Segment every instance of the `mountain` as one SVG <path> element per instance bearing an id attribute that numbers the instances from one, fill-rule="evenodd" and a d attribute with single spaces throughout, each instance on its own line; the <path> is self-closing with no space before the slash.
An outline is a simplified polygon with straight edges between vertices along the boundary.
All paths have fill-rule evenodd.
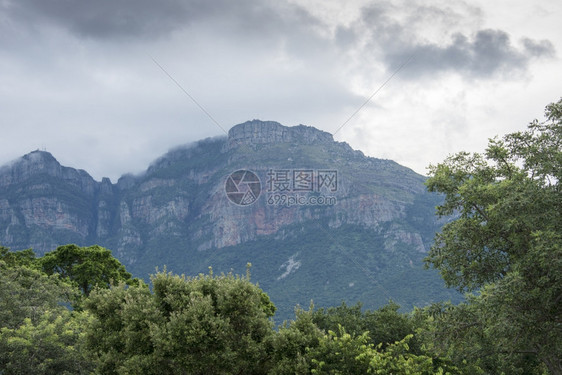
<path id="1" fill-rule="evenodd" d="M 269 294 L 279 310 L 278 319 L 289 318 L 296 303 L 308 307 L 311 299 L 320 306 L 361 301 L 367 307 L 377 307 L 392 299 L 407 309 L 434 301 L 460 298 L 458 294 L 445 288 L 437 272 L 423 269 L 422 260 L 440 224 L 433 214 L 441 197 L 425 192 L 424 177 L 392 161 L 367 157 L 344 142 L 335 142 L 331 134 L 305 125 L 287 127 L 278 123 L 254 120 L 232 127 L 227 137 L 212 138 L 172 150 L 157 160 L 141 175 L 124 175 L 114 185 L 107 177 L 97 182 L 84 171 L 61 166 L 50 153 L 34 151 L 0 169 L 0 244 L 14 249 L 33 248 L 39 255 L 67 242 L 82 245 L 99 244 L 108 248 L 137 276 L 146 277 L 158 267 L 189 275 L 206 272 L 211 265 L 214 271 L 244 273 L 247 262 L 251 264 L 252 278 Z"/>

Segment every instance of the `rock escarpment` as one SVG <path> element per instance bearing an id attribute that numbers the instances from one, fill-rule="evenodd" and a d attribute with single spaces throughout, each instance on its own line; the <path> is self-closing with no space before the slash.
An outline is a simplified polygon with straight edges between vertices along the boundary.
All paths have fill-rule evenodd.
<path id="1" fill-rule="evenodd" d="M 229 149 L 242 145 L 274 144 L 277 143 L 296 143 L 304 145 L 319 144 L 328 144 L 334 142 L 332 134 L 322 131 L 310 126 L 300 125 L 292 127 L 287 127 L 273 121 L 267 121 L 253 120 L 235 126 L 229 130 L 227 143 Z"/>
<path id="2" fill-rule="evenodd" d="M 210 265 L 225 271 L 250 263 L 257 264 L 257 281 L 290 313 L 296 301 L 305 305 L 318 296 L 304 294 L 297 299 L 286 290 L 310 287 L 310 291 L 335 304 L 350 296 L 385 303 L 390 297 L 401 303 L 412 304 L 418 297 L 428 302 L 427 291 L 422 290 L 421 259 L 438 227 L 432 211 L 439 198 L 425 192 L 424 177 L 391 161 L 367 157 L 343 142 L 335 142 L 330 134 L 308 126 L 287 127 L 277 123 L 254 120 L 232 127 L 227 137 L 209 139 L 172 150 L 157 160 L 141 176 L 124 175 L 115 184 L 106 178 L 96 181 L 84 171 L 62 166 L 49 152 L 34 151 L 0 168 L 0 244 L 16 250 L 32 247 L 39 255 L 67 242 L 82 245 L 98 244 L 109 248 L 133 272 L 142 277 L 154 271 L 154 267 L 167 265 L 169 270 L 190 274 L 205 272 Z M 254 203 L 240 206 L 229 200 L 225 188 L 228 176 L 237 170 L 250 170 L 259 178 L 261 190 Z M 417 286 L 409 285 L 395 296 L 363 296 L 364 290 L 372 290 L 372 280 L 394 287 L 409 277 L 417 277 Z M 326 173 L 337 180 L 337 184 L 320 187 L 319 173 Z M 332 198 L 331 204 L 308 204 L 311 198 Z M 287 204 L 275 199 L 304 198 L 303 204 Z"/>
<path id="3" fill-rule="evenodd" d="M 343 143 L 334 142 L 332 135 L 309 126 L 286 127 L 276 122 L 254 120 L 232 127 L 227 138 L 212 139 L 172 151 L 160 158 L 141 176 L 124 175 L 115 185 L 107 178 L 98 183 L 84 171 L 62 166 L 49 152 L 34 151 L 0 169 L 0 244 L 16 248 L 32 247 L 41 254 L 64 242 L 99 243 L 109 246 L 134 264 L 137 255 L 163 237 L 180 238 L 191 247 L 200 250 L 230 246 L 254 239 L 261 235 L 271 235 L 295 223 L 325 219 L 333 229 L 346 224 L 356 224 L 375 229 L 382 223 L 402 218 L 415 195 L 424 193 L 421 177 L 395 163 L 366 157 Z M 268 173 L 278 170 L 292 172 L 300 170 L 334 170 L 338 175 L 338 188 L 329 194 L 337 199 L 337 204 L 321 207 L 313 205 L 267 205 Z M 238 169 L 252 169 L 262 180 L 262 197 L 253 206 L 241 207 L 233 204 L 225 197 L 224 182 L 227 175 Z M 419 239 L 414 235 L 418 248 L 424 249 Z M 256 149 L 241 146 L 260 146 Z"/>

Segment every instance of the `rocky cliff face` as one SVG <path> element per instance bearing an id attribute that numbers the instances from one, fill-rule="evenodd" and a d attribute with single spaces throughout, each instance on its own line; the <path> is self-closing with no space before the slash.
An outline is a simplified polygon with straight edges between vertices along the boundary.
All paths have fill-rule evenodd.
<path id="1" fill-rule="evenodd" d="M 295 223 L 326 219 L 332 229 L 347 224 L 355 224 L 376 230 L 382 223 L 403 219 L 415 195 L 424 194 L 423 179 L 414 173 L 390 161 L 367 158 L 344 143 L 334 142 L 330 134 L 308 126 L 287 127 L 275 122 L 254 120 L 232 127 L 227 139 L 218 138 L 175 150 L 156 161 L 142 177 L 124 176 L 114 185 L 106 177 L 100 182 L 94 181 L 85 171 L 61 166 L 51 154 L 36 150 L 0 169 L 0 244 L 16 248 L 32 246 L 39 254 L 67 241 L 82 243 L 101 243 L 111 247 L 132 264 L 141 250 L 165 236 L 183 238 L 199 251 L 237 245 L 264 235 L 272 235 Z M 292 189 L 272 191 L 272 173 L 287 173 L 287 184 L 294 183 L 292 174 L 302 170 L 313 173 L 323 170 L 335 171 L 338 185 L 328 196 L 335 198 L 335 203 L 330 205 L 268 204 L 267 199 L 277 199 L 281 192 L 286 198 L 307 197 L 319 191 L 296 192 Z M 227 199 L 224 183 L 228 174 L 238 169 L 250 169 L 260 177 L 263 195 L 252 206 L 238 206 Z M 415 233 L 396 233 L 399 237 L 413 243 L 422 252 L 426 247 Z"/>
<path id="2" fill-rule="evenodd" d="M 416 272 L 421 269 L 420 261 L 438 227 L 433 217 L 434 197 L 425 192 L 423 177 L 391 161 L 369 158 L 344 143 L 335 142 L 330 134 L 304 125 L 286 127 L 278 123 L 254 120 L 233 127 L 226 138 L 209 139 L 171 151 L 156 161 L 140 176 L 124 175 L 115 185 L 105 178 L 100 182 L 95 181 L 84 171 L 61 166 L 48 152 L 34 151 L 0 169 L 0 244 L 14 249 L 33 248 L 40 254 L 66 242 L 87 245 L 96 243 L 111 249 L 129 269 L 142 276 L 165 264 L 176 272 L 203 273 L 210 264 L 228 271 L 242 260 L 266 264 L 269 271 L 257 280 L 274 294 L 278 287 L 280 293 L 292 282 L 306 283 L 326 291 L 335 274 L 357 274 L 357 264 L 363 264 L 382 278 L 390 260 Z M 259 178 L 259 192 L 251 204 L 241 205 L 229 199 L 227 178 L 237 170 L 249 170 Z M 323 268 L 344 267 L 320 277 L 313 264 L 321 263 L 344 249 L 356 255 L 335 259 Z M 345 294 L 358 295 L 347 287 L 336 293 L 334 303 L 339 303 Z M 346 239 L 339 247 L 326 253 L 316 246 L 331 247 L 340 238 Z M 357 285 L 376 276 L 364 274 L 363 278 L 347 283 Z M 296 301 L 307 305 L 308 300 L 284 300 L 290 310 Z M 248 192 L 248 185 L 240 182 L 237 188 L 243 193 Z M 318 204 L 318 198 L 326 200 L 331 199 L 327 204 Z M 328 284 L 316 285 L 325 276 Z"/>
<path id="3" fill-rule="evenodd" d="M 85 171 L 61 166 L 50 153 L 39 151 L 34 151 L 0 169 L 0 243 L 6 246 L 18 248 L 32 247 L 40 253 L 52 249 L 64 241 L 84 243 L 109 233 L 107 197 L 112 195 L 113 185 L 106 179 L 100 183 L 95 181 Z"/>

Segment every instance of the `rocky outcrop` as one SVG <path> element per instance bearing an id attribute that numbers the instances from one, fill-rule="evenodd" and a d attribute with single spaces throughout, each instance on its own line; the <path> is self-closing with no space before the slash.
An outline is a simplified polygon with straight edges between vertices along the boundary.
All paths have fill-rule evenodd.
<path id="1" fill-rule="evenodd" d="M 267 121 L 253 120 L 235 126 L 230 129 L 228 133 L 228 148 L 231 149 L 243 145 L 251 145 L 281 143 L 295 143 L 303 145 L 318 144 L 326 144 L 334 142 L 332 134 L 322 131 L 310 126 L 300 125 L 292 127 L 287 127 L 273 121 Z"/>
<path id="2" fill-rule="evenodd" d="M 78 189 L 84 194 L 91 196 L 95 193 L 98 185 L 88 173 L 82 170 L 61 166 L 55 158 L 48 152 L 37 150 L 25 155 L 9 164 L 0 168 L 0 187 L 5 187 L 27 182 L 30 177 L 41 176 L 54 178 Z M 35 185 L 36 189 L 42 187 Z"/>
<path id="3" fill-rule="evenodd" d="M 58 162 L 50 153 L 42 151 L 34 151 L 7 165 L 0 168 L 0 243 L 5 246 L 16 248 L 32 247 L 40 254 L 64 242 L 86 243 L 93 240 L 102 239 L 110 235 L 114 197 L 114 188 L 108 178 L 99 183 L 84 171 L 62 166 Z"/>

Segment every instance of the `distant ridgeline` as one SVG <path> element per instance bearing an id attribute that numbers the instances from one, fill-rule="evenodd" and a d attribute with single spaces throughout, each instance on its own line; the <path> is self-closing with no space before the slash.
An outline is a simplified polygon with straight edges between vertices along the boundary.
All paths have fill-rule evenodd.
<path id="1" fill-rule="evenodd" d="M 277 306 L 279 319 L 290 317 L 295 304 L 324 306 L 361 301 L 369 308 L 381 306 L 391 299 L 408 309 L 435 301 L 460 298 L 457 293 L 446 289 L 436 271 L 423 270 L 422 259 L 440 225 L 433 214 L 440 197 L 425 192 L 424 177 L 392 161 L 367 157 L 347 144 L 334 141 L 331 134 L 303 125 L 287 127 L 277 123 L 254 120 L 232 127 L 228 136 L 203 140 L 193 145 L 176 148 L 157 160 L 141 176 L 125 175 L 114 185 L 107 177 L 97 182 L 85 171 L 61 166 L 49 152 L 34 151 L 0 169 L 0 244 L 16 250 L 32 247 L 39 255 L 67 242 L 82 245 L 98 244 L 111 249 L 134 275 L 146 278 L 157 267 L 191 275 L 209 270 L 243 273 L 247 263 L 252 263 L 252 279 L 266 291 Z"/>

